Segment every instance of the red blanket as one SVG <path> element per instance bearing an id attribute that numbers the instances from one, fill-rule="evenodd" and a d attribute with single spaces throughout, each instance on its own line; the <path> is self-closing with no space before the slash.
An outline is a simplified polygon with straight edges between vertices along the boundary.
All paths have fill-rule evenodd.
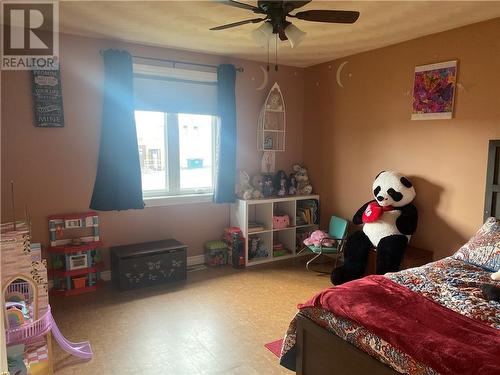
<path id="1" fill-rule="evenodd" d="M 452 311 L 421 295 L 382 276 L 374 275 L 330 288 L 320 293 L 304 304 L 298 306 L 299 309 L 310 307 L 321 307 L 337 315 L 351 320 L 363 326 L 399 350 L 442 374 L 456 375 L 461 374 L 500 374 L 500 331 L 490 326 Z"/>

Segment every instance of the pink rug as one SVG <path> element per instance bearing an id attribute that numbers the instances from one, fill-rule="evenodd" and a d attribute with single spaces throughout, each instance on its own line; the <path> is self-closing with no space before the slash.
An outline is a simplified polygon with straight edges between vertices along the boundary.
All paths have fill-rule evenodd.
<path id="1" fill-rule="evenodd" d="M 280 358 L 281 354 L 281 351 L 283 342 L 283 338 L 282 338 L 275 341 L 265 344 L 264 346 L 273 353 L 276 357 Z"/>

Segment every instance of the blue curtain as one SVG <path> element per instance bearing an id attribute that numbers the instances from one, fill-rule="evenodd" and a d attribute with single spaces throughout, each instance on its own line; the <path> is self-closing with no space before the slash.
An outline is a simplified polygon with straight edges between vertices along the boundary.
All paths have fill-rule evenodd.
<path id="1" fill-rule="evenodd" d="M 101 52 L 104 62 L 104 85 L 101 134 L 98 164 L 93 193 L 90 204 L 90 208 L 103 211 L 135 209 L 140 209 L 144 208 L 142 193 L 141 173 L 134 112 L 133 85 L 133 76 L 132 57 L 127 51 L 106 50 Z"/>
<path id="2" fill-rule="evenodd" d="M 229 203 L 235 201 L 236 150 L 237 133 L 236 126 L 236 111 L 235 88 L 236 70 L 233 65 L 225 64 L 218 66 L 217 75 L 217 106 L 219 119 L 218 138 L 218 148 L 214 197 L 214 202 L 219 203 Z"/>

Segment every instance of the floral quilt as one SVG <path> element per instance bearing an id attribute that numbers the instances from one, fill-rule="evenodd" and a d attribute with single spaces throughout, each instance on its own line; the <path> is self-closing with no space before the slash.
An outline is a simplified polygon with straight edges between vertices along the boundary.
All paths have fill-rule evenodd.
<path id="1" fill-rule="evenodd" d="M 468 317 L 482 322 L 500 330 L 500 303 L 485 300 L 479 288 L 483 283 L 491 283 L 490 273 L 484 269 L 457 259 L 449 257 L 420 267 L 405 270 L 395 273 L 390 273 L 385 276 L 391 280 L 412 290 L 450 309 Z M 425 374 L 438 374 L 431 368 L 416 361 L 408 355 L 398 350 L 359 324 L 320 308 L 308 308 L 302 310 L 297 314 L 309 318 L 320 326 L 338 336 L 401 373 L 418 375 Z M 293 369 L 296 337 L 296 318 L 294 318 L 286 333 L 282 349 L 281 364 L 286 367 Z"/>

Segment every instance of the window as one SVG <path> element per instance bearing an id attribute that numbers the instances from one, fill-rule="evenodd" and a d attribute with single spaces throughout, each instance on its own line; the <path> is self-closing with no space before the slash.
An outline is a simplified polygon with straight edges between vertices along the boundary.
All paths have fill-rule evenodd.
<path id="1" fill-rule="evenodd" d="M 217 123 L 216 110 L 217 93 L 216 88 L 216 73 L 212 72 L 176 68 L 163 66 L 134 64 L 135 117 L 142 177 L 143 196 L 147 198 L 209 194 L 213 193 L 215 156 L 215 143 Z"/>
<path id="2" fill-rule="evenodd" d="M 214 177 L 214 145 L 216 122 L 216 117 L 211 115 L 156 112 L 152 111 L 136 111 L 135 113 L 142 178 L 143 193 L 145 197 L 151 197 L 208 193 L 212 193 Z"/>

